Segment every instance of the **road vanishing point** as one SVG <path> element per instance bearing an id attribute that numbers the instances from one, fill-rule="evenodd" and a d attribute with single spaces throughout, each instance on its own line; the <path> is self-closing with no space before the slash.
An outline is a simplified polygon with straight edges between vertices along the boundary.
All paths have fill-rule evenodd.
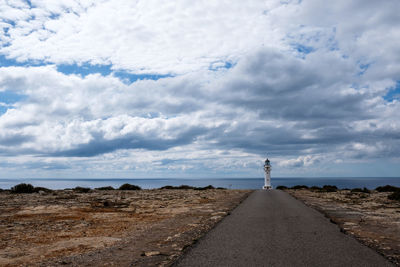
<path id="1" fill-rule="evenodd" d="M 332 223 L 320 213 L 297 200 L 284 191 L 278 190 L 259 190 L 254 192 L 214 228 L 201 239 L 178 260 L 174 266 L 184 267 L 199 266 L 297 266 L 375 266 L 394 266 L 389 261 L 379 254 L 351 237 L 341 232 L 338 226 Z"/>

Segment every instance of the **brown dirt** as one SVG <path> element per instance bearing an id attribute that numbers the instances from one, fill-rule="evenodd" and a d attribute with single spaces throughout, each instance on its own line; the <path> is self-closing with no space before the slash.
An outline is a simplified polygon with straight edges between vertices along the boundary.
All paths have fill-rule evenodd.
<path id="1" fill-rule="evenodd" d="M 354 237 L 364 244 L 376 250 L 397 265 L 400 266 L 400 201 L 388 200 L 387 196 L 391 193 L 382 193 L 374 191 L 370 194 L 366 193 L 351 193 L 350 190 L 340 190 L 336 192 L 321 192 L 304 189 L 299 190 L 285 190 L 290 194 L 300 200 L 323 213 L 341 228 L 342 231 Z"/>
<path id="2" fill-rule="evenodd" d="M 20 194 L 0 193 L 0 266 L 50 266 L 59 265 L 82 266 L 167 266 L 180 256 L 185 247 L 189 246 L 212 227 L 242 201 L 252 191 L 240 190 L 184 190 L 96 191 L 81 193 L 68 190 L 60 190 L 49 193 Z"/>

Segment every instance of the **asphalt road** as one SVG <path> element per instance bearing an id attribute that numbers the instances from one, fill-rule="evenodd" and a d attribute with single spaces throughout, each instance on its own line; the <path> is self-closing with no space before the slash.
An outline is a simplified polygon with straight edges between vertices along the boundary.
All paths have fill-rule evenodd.
<path id="1" fill-rule="evenodd" d="M 208 233 L 177 262 L 174 266 L 301 266 L 393 266 L 391 263 L 371 249 L 361 244 L 354 239 L 340 232 L 339 228 L 318 212 L 306 206 L 283 191 L 277 190 L 260 190 L 253 193 L 226 218 Z"/>

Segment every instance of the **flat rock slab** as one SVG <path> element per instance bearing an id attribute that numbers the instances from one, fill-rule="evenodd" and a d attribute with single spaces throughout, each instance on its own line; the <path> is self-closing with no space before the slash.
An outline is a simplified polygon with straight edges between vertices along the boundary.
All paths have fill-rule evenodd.
<path id="1" fill-rule="evenodd" d="M 280 190 L 260 190 L 253 193 L 227 217 L 203 238 L 180 259 L 176 262 L 175 266 L 393 266 L 389 261 L 371 249 L 361 244 L 353 238 L 341 233 L 339 228 L 320 213 Z"/>

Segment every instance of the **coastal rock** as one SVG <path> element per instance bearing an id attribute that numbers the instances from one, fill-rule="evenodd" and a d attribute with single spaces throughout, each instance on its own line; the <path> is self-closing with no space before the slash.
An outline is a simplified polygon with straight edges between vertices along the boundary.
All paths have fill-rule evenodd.
<path id="1" fill-rule="evenodd" d="M 160 251 L 151 251 L 147 252 L 144 252 L 143 255 L 148 257 L 158 255 L 162 254 L 161 253 Z"/>

